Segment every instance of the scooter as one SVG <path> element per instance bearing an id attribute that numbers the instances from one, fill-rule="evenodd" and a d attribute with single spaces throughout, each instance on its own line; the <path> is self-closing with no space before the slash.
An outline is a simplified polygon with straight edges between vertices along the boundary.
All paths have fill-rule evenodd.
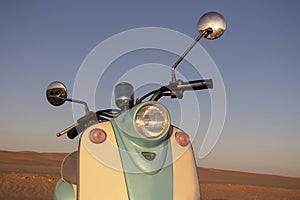
<path id="1" fill-rule="evenodd" d="M 63 161 L 61 168 L 61 178 L 56 185 L 54 197 L 55 200 L 67 199 L 94 200 L 104 199 L 121 200 L 148 200 L 152 199 L 159 200 L 166 200 L 201 199 L 199 181 L 197 173 L 197 168 L 189 135 L 179 128 L 171 124 L 170 115 L 165 106 L 157 101 L 163 97 L 183 98 L 184 91 L 209 89 L 213 88 L 212 79 L 198 80 L 186 82 L 176 79 L 175 69 L 199 40 L 203 37 L 212 40 L 218 38 L 223 34 L 226 28 L 226 23 L 222 15 L 215 12 L 208 12 L 199 19 L 198 26 L 199 35 L 172 67 L 172 79 L 168 84 L 146 94 L 140 98 L 134 100 L 134 88 L 130 83 L 124 82 L 115 85 L 115 102 L 118 109 L 107 109 L 94 112 L 90 111 L 87 104 L 83 101 L 68 98 L 67 89 L 63 83 L 55 81 L 49 85 L 46 92 L 47 99 L 53 106 L 60 106 L 67 101 L 84 105 L 86 114 L 70 127 L 58 133 L 58 137 L 66 134 L 72 140 L 81 133 L 78 150 L 68 155 Z"/>

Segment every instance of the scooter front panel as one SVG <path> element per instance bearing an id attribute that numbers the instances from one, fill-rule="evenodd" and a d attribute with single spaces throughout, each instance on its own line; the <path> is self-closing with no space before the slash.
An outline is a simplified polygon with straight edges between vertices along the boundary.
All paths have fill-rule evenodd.
<path id="1" fill-rule="evenodd" d="M 174 126 L 173 129 L 173 133 L 171 137 L 172 152 L 173 156 L 173 186 L 174 200 L 200 200 L 200 189 L 198 177 L 196 164 L 193 152 L 192 146 L 190 145 L 183 147 L 179 145 L 175 138 L 176 132 L 183 132 Z"/>
<path id="2" fill-rule="evenodd" d="M 83 200 L 116 199 L 116 200 L 120 199 L 124 200 L 128 199 L 128 195 L 126 187 L 126 184 L 122 168 L 122 165 L 113 129 L 110 122 L 102 122 L 94 125 L 85 130 L 81 137 L 79 149 L 79 170 L 78 199 Z M 90 141 L 89 137 L 90 131 L 95 128 L 99 128 L 105 131 L 107 136 L 104 142 L 100 144 L 95 144 Z"/>
<path id="3" fill-rule="evenodd" d="M 118 140 L 115 135 L 111 122 L 106 122 L 102 123 L 99 123 L 90 127 L 82 134 L 79 151 L 79 174 L 78 199 L 84 200 L 103 199 L 120 199 L 124 200 L 129 199 L 128 186 L 128 176 L 126 180 L 126 172 L 124 175 L 124 165 L 120 156 Z M 196 164 L 191 144 L 184 147 L 179 145 L 175 138 L 176 132 L 183 132 L 174 126 L 170 139 L 170 152 L 173 165 L 168 166 L 172 168 L 171 174 L 167 176 L 172 178 L 164 184 L 172 187 L 171 191 L 173 191 L 172 198 L 174 200 L 193 200 L 200 199 L 200 192 Z M 106 132 L 107 136 L 106 140 L 100 144 L 95 144 L 90 141 L 89 137 L 90 131 L 95 128 L 100 128 Z M 152 184 L 149 178 L 152 174 L 144 174 L 142 179 L 146 178 L 144 182 L 137 185 L 135 189 L 142 187 L 146 189 L 148 184 Z M 136 175 L 131 174 L 133 182 L 136 182 Z M 162 182 L 166 182 L 165 178 Z"/>

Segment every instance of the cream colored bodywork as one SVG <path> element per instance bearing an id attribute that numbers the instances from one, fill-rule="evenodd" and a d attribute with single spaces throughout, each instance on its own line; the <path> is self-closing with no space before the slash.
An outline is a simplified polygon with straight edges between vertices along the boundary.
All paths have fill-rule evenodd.
<path id="1" fill-rule="evenodd" d="M 175 134 L 180 130 L 175 127 L 173 129 L 173 133 L 170 139 L 171 139 L 173 159 L 173 200 L 200 200 L 200 190 L 198 177 L 196 165 L 193 152 L 191 144 L 184 147 L 180 146 L 175 139 Z"/>
<path id="2" fill-rule="evenodd" d="M 78 199 L 83 200 L 98 200 L 100 199 L 127 200 L 128 198 L 127 190 L 124 176 L 123 171 L 119 171 L 122 167 L 121 161 L 115 136 L 110 122 L 105 122 L 103 123 L 99 123 L 88 128 L 83 134 L 81 138 L 80 144 L 79 163 L 79 176 L 78 195 Z M 94 128 L 100 128 L 104 130 L 107 134 L 107 138 L 105 142 L 101 144 L 93 144 L 89 139 L 89 132 Z M 113 166 L 109 166 L 105 161 L 108 161 Z M 99 155 L 99 151 L 101 153 L 100 157 L 95 157 L 95 155 Z"/>
<path id="3" fill-rule="evenodd" d="M 77 198 L 77 185 L 73 184 L 72 185 L 74 192 L 74 196 L 76 200 Z"/>

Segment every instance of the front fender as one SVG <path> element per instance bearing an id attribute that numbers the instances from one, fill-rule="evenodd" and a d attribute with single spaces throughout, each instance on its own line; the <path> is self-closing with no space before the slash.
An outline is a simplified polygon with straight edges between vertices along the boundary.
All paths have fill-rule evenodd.
<path id="1" fill-rule="evenodd" d="M 57 183 L 55 188 L 54 199 L 55 200 L 75 200 L 75 194 L 76 192 L 73 185 L 67 182 L 62 179 L 60 179 Z"/>

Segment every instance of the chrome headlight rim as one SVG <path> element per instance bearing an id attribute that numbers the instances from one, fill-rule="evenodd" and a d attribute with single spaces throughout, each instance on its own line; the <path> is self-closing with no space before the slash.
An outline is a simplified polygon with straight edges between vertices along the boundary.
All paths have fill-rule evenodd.
<path id="1" fill-rule="evenodd" d="M 154 101 L 149 101 L 151 102 L 147 102 L 140 105 L 138 109 L 136 109 L 133 120 L 134 127 L 137 132 L 144 138 L 148 139 L 153 140 L 159 139 L 164 137 L 168 131 L 170 127 L 170 116 L 168 111 L 163 105 L 159 103 Z M 150 111 L 154 111 L 153 110 L 160 112 L 159 113 L 163 119 L 163 122 L 156 122 L 157 124 L 162 123 L 161 130 L 157 132 L 152 132 L 152 134 L 150 134 L 151 131 L 145 132 L 145 127 L 144 129 L 140 126 L 138 125 L 137 120 L 139 120 L 138 117 L 141 117 L 143 110 L 147 110 L 147 108 L 152 110 Z M 149 121 L 152 122 L 154 121 Z"/>

